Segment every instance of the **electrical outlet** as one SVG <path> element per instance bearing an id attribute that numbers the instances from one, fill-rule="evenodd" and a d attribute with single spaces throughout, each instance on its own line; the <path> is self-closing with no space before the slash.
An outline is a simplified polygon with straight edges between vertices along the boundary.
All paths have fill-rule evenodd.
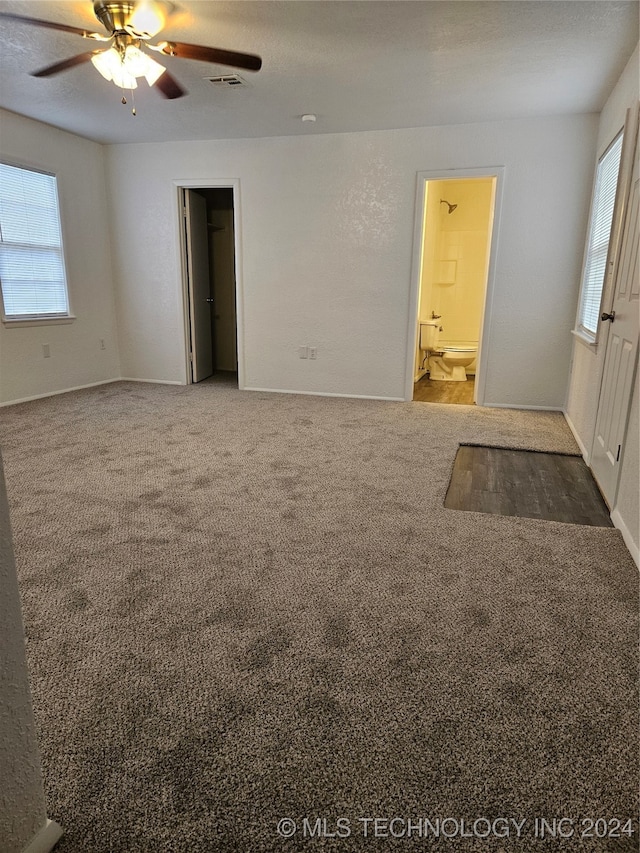
<path id="1" fill-rule="evenodd" d="M 301 346 L 297 349 L 299 349 L 299 357 L 302 359 L 306 359 L 309 357 L 308 354 L 308 347 L 306 346 Z"/>
<path id="2" fill-rule="evenodd" d="M 50 345 L 48 344 L 43 344 L 42 347 L 43 353 L 43 357 L 45 358 L 49 358 L 50 356 Z"/>
<path id="3" fill-rule="evenodd" d="M 316 359 L 317 357 L 317 348 L 315 347 L 309 347 L 309 359 Z"/>

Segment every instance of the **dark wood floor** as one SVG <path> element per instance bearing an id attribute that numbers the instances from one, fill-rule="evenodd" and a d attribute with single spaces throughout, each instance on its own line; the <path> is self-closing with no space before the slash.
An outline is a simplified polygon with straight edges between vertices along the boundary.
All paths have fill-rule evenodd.
<path id="1" fill-rule="evenodd" d="M 413 400 L 421 402 L 432 402 L 473 405 L 474 377 L 464 382 L 430 380 L 426 375 L 414 384 Z"/>
<path id="2" fill-rule="evenodd" d="M 446 508 L 513 516 L 544 519 L 569 523 L 613 527 L 606 505 L 588 468 L 581 457 L 558 454 L 461 445 L 458 451 L 449 487 L 444 504 Z"/>

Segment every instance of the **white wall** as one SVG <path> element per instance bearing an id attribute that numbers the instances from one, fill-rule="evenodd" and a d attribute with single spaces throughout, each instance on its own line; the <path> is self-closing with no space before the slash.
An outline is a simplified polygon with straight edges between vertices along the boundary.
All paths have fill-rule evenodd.
<path id="1" fill-rule="evenodd" d="M 0 847 L 4 853 L 20 853 L 38 836 L 41 851 L 50 849 L 61 834 L 59 827 L 47 820 L 39 752 L 36 738 L 25 650 L 24 633 L 9 518 L 9 512 L 2 463 L 0 458 L 0 591 L 0 710 Z"/>
<path id="2" fill-rule="evenodd" d="M 573 356 L 567 396 L 566 413 L 588 461 L 594 434 L 600 385 L 606 347 L 600 345 L 597 350 L 587 347 L 577 340 L 573 343 Z M 640 521 L 638 503 L 638 483 L 640 479 L 640 455 L 638 431 L 638 413 L 639 399 L 637 376 L 626 445 L 622 462 L 618 494 L 612 513 L 615 524 L 623 529 L 628 544 L 637 561 L 640 542 Z M 624 125 L 626 110 L 637 102 L 639 95 L 638 66 L 639 55 L 637 47 L 601 113 L 598 130 L 597 153 L 591 165 L 591 184 L 597 161 L 614 137 Z M 583 244 L 586 238 L 586 231 L 583 235 Z"/>
<path id="3" fill-rule="evenodd" d="M 587 217 L 598 116 L 580 116 L 391 131 L 209 142 L 121 145 L 106 148 L 123 376 L 184 382 L 184 331 L 181 309 L 177 211 L 174 180 L 240 179 L 244 387 L 402 398 L 405 385 L 417 171 L 505 165 L 505 184 L 488 363 L 487 404 L 560 407 L 564 404 L 571 345 L 566 331 L 573 323 Z M 318 348 L 317 361 L 299 360 L 297 348 L 304 343 Z"/>
<path id="4" fill-rule="evenodd" d="M 110 243 L 108 233 L 104 165 L 104 150 L 102 146 L 16 114 L 1 111 L 0 157 L 5 161 L 55 173 L 57 178 L 71 311 L 78 317 L 70 324 L 6 328 L 0 323 L 0 402 L 12 401 L 120 377 L 114 306 Z M 43 344 L 50 344 L 50 359 L 43 358 Z M 105 340 L 105 350 L 100 350 L 100 339 Z"/>

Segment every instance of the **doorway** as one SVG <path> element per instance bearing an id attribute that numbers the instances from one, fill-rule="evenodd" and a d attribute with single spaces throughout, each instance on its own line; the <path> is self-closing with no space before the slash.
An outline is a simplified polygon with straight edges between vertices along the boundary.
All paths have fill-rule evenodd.
<path id="1" fill-rule="evenodd" d="M 503 167 L 454 170 L 443 173 L 419 173 L 414 245 L 414 287 L 408 339 L 410 349 L 407 362 L 406 400 L 483 405 L 489 320 L 493 287 L 493 272 Z"/>
<path id="2" fill-rule="evenodd" d="M 182 259 L 187 350 L 187 383 L 196 383 L 211 379 L 238 382 L 238 330 L 236 296 L 236 215 L 233 186 L 185 187 L 179 188 L 182 226 Z"/>

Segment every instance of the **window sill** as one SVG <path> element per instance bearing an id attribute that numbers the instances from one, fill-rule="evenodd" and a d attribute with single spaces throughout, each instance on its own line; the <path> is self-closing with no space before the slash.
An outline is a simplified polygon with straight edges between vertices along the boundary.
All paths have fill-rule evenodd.
<path id="1" fill-rule="evenodd" d="M 5 328 L 20 328 L 36 326 L 71 324 L 76 319 L 75 315 L 68 315 L 63 317 L 37 318 L 38 317 L 26 318 L 17 318 L 15 319 L 3 317 L 2 322 Z"/>
<path id="2" fill-rule="evenodd" d="M 583 332 L 572 328 L 571 333 L 578 342 L 579 342 L 590 351 L 595 354 L 597 350 L 597 342 L 595 337 L 589 336 Z"/>

